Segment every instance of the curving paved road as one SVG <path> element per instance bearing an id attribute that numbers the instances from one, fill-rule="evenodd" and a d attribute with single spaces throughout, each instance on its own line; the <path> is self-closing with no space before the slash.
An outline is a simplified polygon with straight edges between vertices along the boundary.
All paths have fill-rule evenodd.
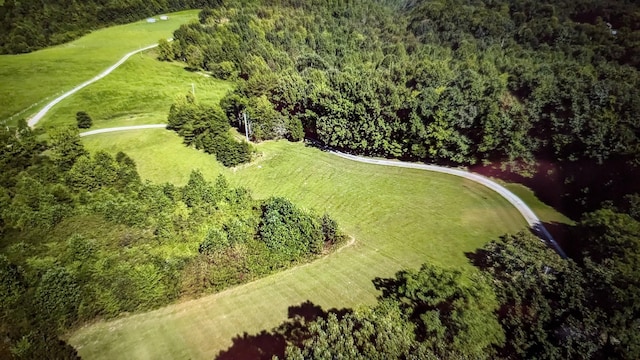
<path id="1" fill-rule="evenodd" d="M 54 106 L 66 98 L 72 95 L 83 88 L 105 77 L 122 64 L 132 56 L 140 52 L 148 50 L 157 47 L 159 44 L 154 44 L 128 53 L 117 62 L 93 78 L 81 84 L 66 92 L 49 103 L 32 117 L 28 121 L 28 125 L 33 128 L 47 113 Z"/>
<path id="2" fill-rule="evenodd" d="M 431 171 L 462 177 L 480 184 L 493 190 L 503 197 L 517 209 L 532 229 L 540 237 L 554 247 L 554 248 L 561 257 L 567 258 L 566 254 L 553 237 L 544 226 L 542 222 L 528 206 L 518 197 L 510 191 L 501 185 L 481 175 L 458 169 L 441 166 L 381 159 L 370 158 L 352 155 L 325 148 L 329 152 L 333 154 L 346 159 L 363 163 L 386 166 L 390 166 Z M 80 136 L 85 136 L 116 131 L 122 131 L 153 128 L 165 128 L 167 124 L 155 124 L 151 125 L 145 125 L 118 127 L 94 130 L 81 133 Z"/>
<path id="3" fill-rule="evenodd" d="M 166 128 L 167 124 L 152 124 L 148 125 L 138 125 L 118 127 L 107 128 L 99 129 L 83 132 L 79 134 L 82 137 L 87 136 L 104 133 L 121 131 L 134 130 L 143 129 L 162 128 Z"/>

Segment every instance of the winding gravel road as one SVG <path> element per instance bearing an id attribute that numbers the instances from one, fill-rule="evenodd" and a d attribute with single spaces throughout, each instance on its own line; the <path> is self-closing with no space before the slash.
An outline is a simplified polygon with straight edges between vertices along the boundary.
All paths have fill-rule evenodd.
<path id="1" fill-rule="evenodd" d="M 166 128 L 166 124 L 151 124 L 149 125 L 138 125 L 118 127 L 107 128 L 99 129 L 83 132 L 79 134 L 81 137 L 105 133 L 121 131 L 134 130 L 145 129 L 162 128 Z"/>
<path id="2" fill-rule="evenodd" d="M 493 190 L 503 197 L 517 209 L 524 218 L 534 232 L 543 240 L 549 243 L 557 252 L 561 257 L 566 258 L 566 254 L 533 211 L 518 197 L 510 191 L 501 185 L 481 175 L 458 169 L 440 166 L 391 160 L 369 158 L 365 157 L 352 155 L 325 148 L 330 153 L 349 160 L 375 165 L 388 166 L 416 169 L 437 172 L 462 177 L 480 184 Z M 167 124 L 153 124 L 151 125 L 145 125 L 118 127 L 93 130 L 81 133 L 80 136 L 86 136 L 103 133 L 118 131 L 123 131 L 154 128 L 165 128 Z"/>
<path id="3" fill-rule="evenodd" d="M 41 110 L 28 120 L 28 125 L 33 128 L 54 106 L 66 98 L 87 86 L 103 78 L 109 74 L 132 56 L 140 52 L 148 50 L 156 47 L 159 45 L 155 44 L 127 53 L 119 61 L 93 78 L 81 84 L 66 92 L 49 103 L 44 107 Z"/>

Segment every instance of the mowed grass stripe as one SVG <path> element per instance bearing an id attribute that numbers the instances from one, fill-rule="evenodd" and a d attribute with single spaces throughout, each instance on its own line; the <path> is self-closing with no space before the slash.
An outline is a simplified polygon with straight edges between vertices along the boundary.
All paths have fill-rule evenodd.
<path id="1" fill-rule="evenodd" d="M 525 221 L 509 203 L 491 190 L 462 178 L 412 169 L 393 168 L 352 162 L 298 143 L 268 142 L 257 145 L 262 156 L 252 164 L 235 169 L 221 168 L 211 156 L 184 147 L 179 137 L 166 130 L 155 129 L 98 135 L 82 139 L 91 151 L 104 148 L 111 152 L 124 150 L 136 160 L 142 177 L 157 182 L 171 180 L 184 185 L 192 168 L 199 168 L 210 181 L 222 172 L 233 185 L 249 187 L 256 197 L 284 196 L 301 206 L 334 216 L 345 231 L 357 239 L 354 244 L 324 258 L 220 293 L 108 322 L 101 322 L 79 330 L 71 338 L 71 343 L 79 347 L 80 354 L 87 359 L 140 358 L 210 358 L 231 345 L 234 337 L 245 332 L 252 334 L 276 326 L 288 317 L 288 308 L 309 301 L 325 309 L 349 307 L 373 303 L 378 294 L 371 281 L 376 277 L 389 277 L 402 268 L 415 268 L 425 262 L 474 272 L 465 255 L 505 232 L 515 232 L 526 227 Z M 115 339 L 122 342 L 114 351 Z"/>

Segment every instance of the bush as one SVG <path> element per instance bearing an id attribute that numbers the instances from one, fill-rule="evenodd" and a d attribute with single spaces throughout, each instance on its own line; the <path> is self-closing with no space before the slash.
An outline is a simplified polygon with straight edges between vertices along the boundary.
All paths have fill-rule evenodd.
<path id="1" fill-rule="evenodd" d="M 292 118 L 289 122 L 287 127 L 288 133 L 288 139 L 291 141 L 299 141 L 303 140 L 305 135 L 303 126 L 301 120 L 297 118 Z"/>
<path id="2" fill-rule="evenodd" d="M 91 127 L 92 125 L 92 120 L 90 116 L 85 112 L 84 111 L 80 111 L 76 113 L 77 126 L 81 129 L 87 129 Z"/>
<path id="3" fill-rule="evenodd" d="M 237 76 L 237 72 L 233 63 L 229 61 L 224 61 L 222 62 L 208 65 L 209 69 L 215 77 L 224 80 Z"/>

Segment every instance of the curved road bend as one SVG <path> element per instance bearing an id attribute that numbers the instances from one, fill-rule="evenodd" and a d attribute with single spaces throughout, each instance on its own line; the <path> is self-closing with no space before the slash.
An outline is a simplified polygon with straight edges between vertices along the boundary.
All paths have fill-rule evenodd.
<path id="1" fill-rule="evenodd" d="M 54 106 L 66 98 L 72 95 L 83 88 L 105 77 L 122 64 L 132 56 L 140 52 L 148 50 L 157 47 L 159 44 L 154 44 L 128 53 L 122 57 L 119 61 L 93 78 L 81 84 L 66 92 L 49 103 L 32 117 L 28 121 L 28 125 L 33 128 L 47 113 Z"/>
<path id="2" fill-rule="evenodd" d="M 517 209 L 532 229 L 535 232 L 544 240 L 551 244 L 561 257 L 567 258 L 566 254 L 560 246 L 555 240 L 532 210 L 518 197 L 510 191 L 501 185 L 483 176 L 458 169 L 434 165 L 379 159 L 370 158 L 352 155 L 333 150 L 327 149 L 327 151 L 333 154 L 346 159 L 363 163 L 386 166 L 390 166 L 431 171 L 462 177 L 480 184 L 493 190 L 503 197 Z M 85 136 L 116 131 L 121 131 L 154 128 L 165 128 L 167 124 L 155 124 L 151 125 L 145 125 L 118 127 L 94 130 L 81 133 L 80 136 Z"/>

